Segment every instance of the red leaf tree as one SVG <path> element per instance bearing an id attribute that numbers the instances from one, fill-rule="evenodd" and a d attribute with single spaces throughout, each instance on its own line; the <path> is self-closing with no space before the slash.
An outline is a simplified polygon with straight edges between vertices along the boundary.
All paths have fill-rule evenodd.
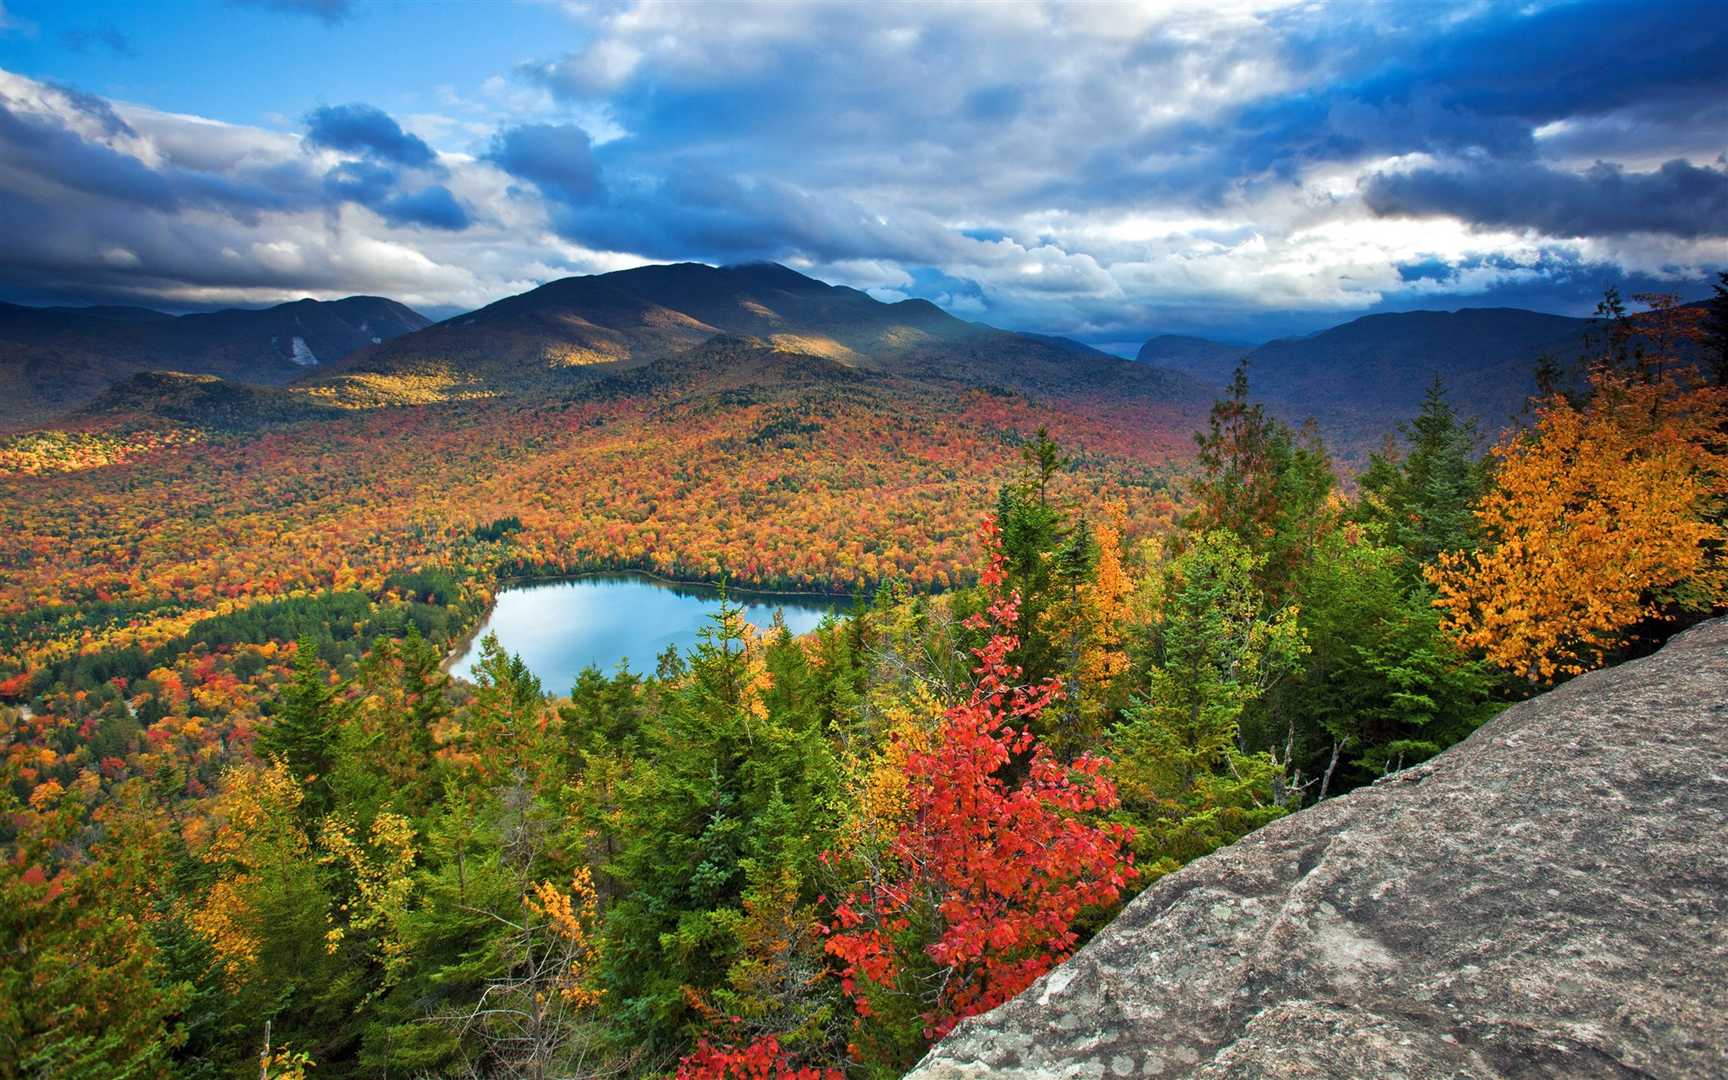
<path id="1" fill-rule="evenodd" d="M 773 1036 L 765 1036 L 744 1047 L 713 1047 L 704 1040 L 694 1053 L 681 1059 L 675 1080 L 843 1080 L 844 1074 L 840 1069 L 795 1066 Z"/>
<path id="2" fill-rule="evenodd" d="M 958 1021 L 1006 1001 L 1071 954 L 1077 940 L 1076 924 L 1085 908 L 1112 904 L 1135 873 L 1125 827 L 1093 824 L 1086 817 L 1109 811 L 1118 802 L 1114 786 L 1104 774 L 1108 761 L 1088 754 L 1064 768 L 1035 738 L 1027 725 L 1061 693 L 1058 681 L 1019 685 L 1020 670 L 1007 659 L 1020 643 L 1012 633 L 1020 601 L 1016 593 L 1003 594 L 1004 559 L 993 518 L 979 530 L 989 556 L 981 581 L 995 601 L 967 624 L 992 636 L 975 652 L 977 680 L 968 700 L 946 711 L 931 750 L 908 754 L 910 813 L 889 850 L 833 910 L 826 949 L 842 963 L 842 984 L 863 1017 L 871 1015 L 870 988 L 892 988 L 911 949 L 919 949 L 937 967 L 925 990 L 925 1036 L 944 1036 Z"/>

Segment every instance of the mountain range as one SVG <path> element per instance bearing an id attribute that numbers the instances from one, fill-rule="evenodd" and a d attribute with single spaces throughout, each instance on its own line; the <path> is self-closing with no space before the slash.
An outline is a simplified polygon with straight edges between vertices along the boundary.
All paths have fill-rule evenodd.
<path id="1" fill-rule="evenodd" d="M 260 385 L 282 385 L 319 367 L 339 361 L 357 349 L 426 328 L 431 321 L 399 302 L 379 297 L 357 296 L 334 301 L 302 300 L 260 310 L 235 309 L 176 316 L 140 307 L 29 307 L 0 303 L 0 430 L 27 427 L 95 400 L 112 386 L 142 372 L 167 370 Z"/>
<path id="2" fill-rule="evenodd" d="M 361 350 L 344 361 L 303 380 L 340 396 L 398 392 L 411 399 L 529 394 L 570 389 L 602 376 L 695 348 L 718 334 L 755 340 L 782 352 L 821 358 L 845 368 L 948 384 L 1059 392 L 1109 391 L 1133 396 L 1146 393 L 1199 397 L 1201 385 L 1178 373 L 1140 367 L 1068 339 L 1010 332 L 956 318 L 924 299 L 885 303 L 850 287 L 829 285 L 773 263 L 718 267 L 683 262 L 559 280 L 401 338 Z"/>
<path id="3" fill-rule="evenodd" d="M 1428 386 L 1438 377 L 1456 409 L 1479 420 L 1489 435 L 1514 418 L 1535 388 L 1536 360 L 1544 354 L 1563 364 L 1577 359 L 1586 348 L 1594 321 L 1511 308 L 1478 308 L 1450 312 L 1422 311 L 1368 315 L 1306 336 L 1281 339 L 1254 346 L 1178 336 L 1154 337 L 1139 350 L 1137 361 L 1193 377 L 1215 392 L 1228 384 L 1237 365 L 1245 359 L 1252 396 L 1294 422 L 1313 416 L 1323 429 L 1347 439 L 1388 429 L 1391 421 L 1414 414 Z"/>
<path id="4" fill-rule="evenodd" d="M 1006 331 L 955 317 L 923 299 L 885 303 L 851 287 L 829 285 L 772 263 L 719 267 L 683 262 L 559 280 L 435 324 L 395 301 L 370 296 L 176 317 L 141 308 L 30 308 L 0 304 L 0 429 L 29 427 L 73 410 L 108 418 L 138 409 L 183 422 L 194 422 L 202 409 L 233 422 L 252 414 L 297 419 L 343 408 L 480 399 L 559 399 L 682 380 L 748 355 L 753 379 L 791 370 L 898 380 L 902 391 L 972 389 L 1160 408 L 1197 419 L 1245 359 L 1253 396 L 1293 422 L 1312 417 L 1341 445 L 1365 446 L 1414 413 L 1429 382 L 1440 377 L 1460 411 L 1479 418 L 1488 434 L 1514 418 L 1533 389 L 1536 358 L 1545 353 L 1563 362 L 1581 353 L 1591 320 L 1505 308 L 1369 315 L 1317 333 L 1258 345 L 1178 335 L 1153 337 L 1130 362 L 1066 338 Z M 147 374 L 174 371 L 197 379 Z"/>

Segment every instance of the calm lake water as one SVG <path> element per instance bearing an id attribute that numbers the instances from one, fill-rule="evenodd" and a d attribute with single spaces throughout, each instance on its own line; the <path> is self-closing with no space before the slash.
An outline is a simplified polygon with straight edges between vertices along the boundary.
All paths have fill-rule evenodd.
<path id="1" fill-rule="evenodd" d="M 495 632 L 503 649 L 520 655 L 549 693 L 567 694 L 580 670 L 591 664 L 608 673 L 622 660 L 639 675 L 653 672 L 659 655 L 672 643 L 685 652 L 696 644 L 699 630 L 719 608 L 718 591 L 707 587 L 668 584 L 636 575 L 612 574 L 504 588 L 497 594 L 495 607 L 462 656 L 451 667 L 452 674 L 470 679 L 482 636 Z M 847 598 L 765 594 L 728 589 L 730 600 L 746 605 L 746 619 L 760 628 L 770 626 L 775 610 L 782 610 L 787 627 L 796 635 L 813 629 L 827 613 L 847 608 Z"/>

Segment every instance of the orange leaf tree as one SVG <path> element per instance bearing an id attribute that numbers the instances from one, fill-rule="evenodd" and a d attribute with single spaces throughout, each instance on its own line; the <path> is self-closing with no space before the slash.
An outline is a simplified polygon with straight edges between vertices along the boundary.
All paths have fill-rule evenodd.
<path id="1" fill-rule="evenodd" d="M 1481 650 L 1491 662 L 1534 681 L 1547 682 L 1598 666 L 1630 626 L 1677 611 L 1707 611 L 1728 599 L 1728 568 L 1723 555 L 1722 497 L 1728 493 L 1728 462 L 1720 438 L 1728 417 L 1728 392 L 1698 384 L 1687 374 L 1632 372 L 1601 366 L 1591 376 L 1592 394 L 1581 406 L 1558 394 L 1541 403 L 1533 431 L 1512 435 L 1495 447 L 1496 480 L 1476 512 L 1486 541 L 1479 553 L 1446 552 L 1427 572 L 1449 625 L 1462 644 Z"/>

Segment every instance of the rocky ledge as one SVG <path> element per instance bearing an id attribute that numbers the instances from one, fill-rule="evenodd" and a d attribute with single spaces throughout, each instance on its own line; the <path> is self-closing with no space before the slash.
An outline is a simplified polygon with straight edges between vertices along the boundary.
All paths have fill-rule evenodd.
<path id="1" fill-rule="evenodd" d="M 1071 960 L 998 1009 L 961 1025 L 910 1074 L 923 1080 L 983 1077 L 1700 1077 L 1728 1075 L 1728 620 L 1716 619 L 1680 635 L 1651 657 L 1583 677 L 1505 712 L 1455 749 L 1371 786 L 1295 814 L 1154 884 Z"/>

